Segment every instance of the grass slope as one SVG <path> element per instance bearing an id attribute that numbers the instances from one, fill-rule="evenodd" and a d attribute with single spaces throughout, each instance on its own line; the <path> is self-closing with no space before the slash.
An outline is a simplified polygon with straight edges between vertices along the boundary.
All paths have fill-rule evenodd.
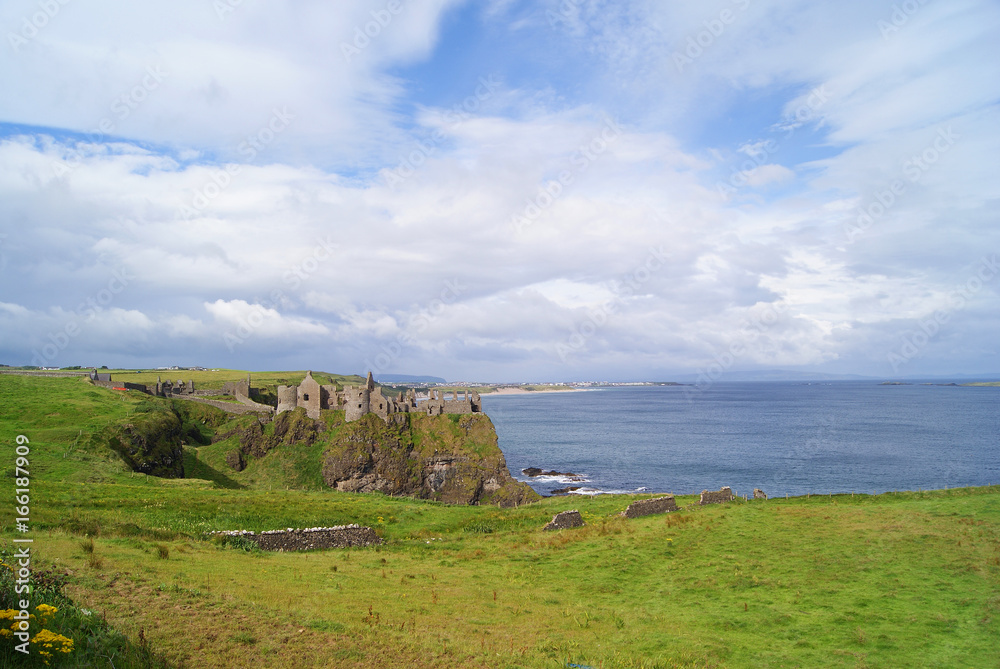
<path id="1" fill-rule="evenodd" d="M 83 451 L 81 434 L 127 416 L 139 399 L 90 388 L 79 380 L 0 377 L 0 440 L 11 445 L 16 434 L 27 434 L 32 448 L 32 532 L 36 562 L 70 573 L 65 591 L 81 606 L 96 610 L 133 642 L 143 639 L 174 667 L 384 667 L 562 667 L 569 663 L 601 667 L 765 667 L 810 666 L 855 667 L 1000 666 L 1000 488 L 739 502 L 626 521 L 617 515 L 634 497 L 554 498 L 516 509 L 449 506 L 433 502 L 316 490 L 225 489 L 201 447 L 187 446 L 186 465 L 194 460 L 206 479 L 165 480 L 128 473 L 110 454 Z M 371 525 L 387 540 L 380 548 L 281 554 L 246 553 L 206 539 L 206 531 L 335 525 L 350 522 Z M 556 512 L 579 507 L 587 527 L 546 534 L 539 529 Z M 0 546 L 12 547 L 13 517 L 0 515 Z M 5 493 L 13 495 L 8 463 Z"/>

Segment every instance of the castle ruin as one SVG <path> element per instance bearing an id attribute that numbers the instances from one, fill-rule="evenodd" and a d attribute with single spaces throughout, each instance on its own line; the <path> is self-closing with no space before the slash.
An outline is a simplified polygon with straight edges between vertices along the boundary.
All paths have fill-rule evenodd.
<path id="1" fill-rule="evenodd" d="M 354 421 L 370 413 L 376 414 L 385 422 L 394 421 L 404 413 L 424 413 L 431 415 L 480 413 L 482 409 L 481 399 L 477 391 L 453 391 L 450 399 L 441 391 L 430 390 L 428 399 L 418 405 L 416 393 L 412 388 L 399 398 L 386 397 L 375 383 L 372 374 L 368 373 L 366 382 L 363 386 L 345 385 L 342 391 L 338 391 L 335 385 L 320 385 L 308 371 L 302 383 L 297 386 L 278 386 L 277 414 L 303 407 L 310 418 L 319 419 L 321 409 L 339 409 L 345 411 L 346 422 Z"/>
<path id="2" fill-rule="evenodd" d="M 194 380 L 163 381 L 159 376 L 155 386 L 125 382 L 112 381 L 110 373 L 100 373 L 95 369 L 89 375 L 91 384 L 107 388 L 135 390 L 160 397 L 186 399 L 203 402 L 232 413 L 244 413 L 248 411 L 279 413 L 304 408 L 309 418 L 320 419 L 320 410 L 345 410 L 346 421 L 354 421 L 370 413 L 376 414 L 385 422 L 399 422 L 405 413 L 423 413 L 430 415 L 482 413 L 482 404 L 480 394 L 473 390 L 444 392 L 440 390 L 431 389 L 426 400 L 419 402 L 416 393 L 412 388 L 398 398 L 386 397 L 369 372 L 366 383 L 359 386 L 347 385 L 339 392 L 336 385 L 321 385 L 313 377 L 311 371 L 307 372 L 304 380 L 297 386 L 280 385 L 277 389 L 277 407 L 260 404 L 252 399 L 251 395 L 259 394 L 251 386 L 250 375 L 238 381 L 226 382 L 221 390 L 195 389 Z M 219 395 L 234 397 L 239 405 L 218 401 L 210 398 Z"/>

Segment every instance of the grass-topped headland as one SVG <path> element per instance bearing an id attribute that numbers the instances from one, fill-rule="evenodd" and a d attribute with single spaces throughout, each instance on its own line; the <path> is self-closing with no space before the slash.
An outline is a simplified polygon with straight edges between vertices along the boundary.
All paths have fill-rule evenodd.
<path id="1" fill-rule="evenodd" d="M 88 386 L 82 379 L 34 379 L 2 376 L 0 380 L 0 442 L 10 445 L 19 433 L 30 438 L 32 565 L 64 578 L 53 631 L 75 641 L 62 667 L 83 659 L 95 666 L 250 667 L 566 667 L 746 667 L 824 666 L 848 667 L 997 666 L 1000 634 L 1000 487 L 877 495 L 840 495 L 744 502 L 698 507 L 694 496 L 679 496 L 680 512 L 625 520 L 618 514 L 640 496 L 559 497 L 511 508 L 460 505 L 374 493 L 350 493 L 300 482 L 322 477 L 322 468 L 296 480 L 299 455 L 282 459 L 250 480 L 214 467 L 204 444 L 182 426 L 218 433 L 230 423 L 211 426 L 214 414 L 179 414 L 187 475 L 203 472 L 204 478 L 166 479 L 135 473 L 91 436 L 140 414 L 146 398 Z M 271 554 L 210 538 L 208 531 L 333 526 L 354 523 L 372 527 L 386 543 L 379 547 Z M 540 530 L 556 512 L 579 508 L 587 526 L 555 533 Z M 0 517 L 0 545 L 11 548 L 16 534 L 11 513 Z M 85 621 L 106 620 L 106 628 L 83 627 Z M 8 470 L 8 497 L 15 485 Z"/>

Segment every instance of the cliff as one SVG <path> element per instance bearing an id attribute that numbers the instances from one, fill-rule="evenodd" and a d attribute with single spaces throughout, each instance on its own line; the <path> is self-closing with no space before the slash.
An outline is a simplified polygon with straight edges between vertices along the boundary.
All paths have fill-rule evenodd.
<path id="1" fill-rule="evenodd" d="M 403 495 L 458 504 L 493 504 L 512 507 L 541 498 L 530 487 L 513 479 L 508 471 L 504 457 L 498 446 L 496 432 L 488 416 L 481 414 L 429 416 L 409 413 L 400 424 L 386 423 L 373 414 L 340 426 L 324 454 L 322 473 L 325 484 L 342 491 L 370 492 L 377 491 L 392 495 Z"/>
<path id="2" fill-rule="evenodd" d="M 346 423 L 344 411 L 323 411 L 320 420 L 310 419 L 302 407 L 273 417 L 240 417 L 217 432 L 211 446 L 198 448 L 200 464 L 215 468 L 240 485 L 250 487 L 330 488 L 347 492 L 381 492 L 385 494 L 436 500 L 454 504 L 492 504 L 509 507 L 541 499 L 530 487 L 511 478 L 492 423 L 485 414 L 441 415 L 399 414 L 388 424 L 373 413 Z"/>

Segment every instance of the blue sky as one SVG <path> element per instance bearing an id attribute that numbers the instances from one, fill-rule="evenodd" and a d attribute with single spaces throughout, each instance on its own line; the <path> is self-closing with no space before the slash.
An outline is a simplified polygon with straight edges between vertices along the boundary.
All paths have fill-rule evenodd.
<path id="1" fill-rule="evenodd" d="M 0 362 L 10 364 L 145 366 L 171 365 L 423 374 L 475 380 L 669 379 L 672 375 L 777 368 L 892 377 L 1000 371 L 997 185 L 1000 7 L 986 0 L 824 3 L 748 0 L 695 3 L 489 0 L 294 2 L 59 3 L 13 0 L 0 11 L 0 288 Z"/>

